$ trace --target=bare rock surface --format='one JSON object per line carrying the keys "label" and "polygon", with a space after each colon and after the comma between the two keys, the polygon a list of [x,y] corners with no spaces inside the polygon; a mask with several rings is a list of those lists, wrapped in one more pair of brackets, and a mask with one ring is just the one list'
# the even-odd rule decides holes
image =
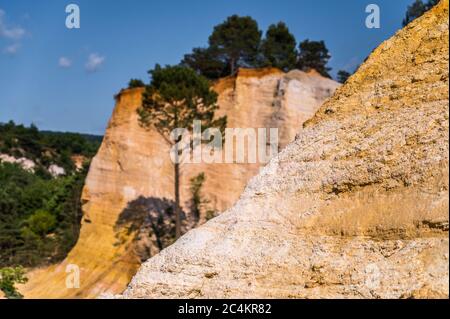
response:
{"label": "bare rock surface", "polygon": [[174,244],[143,264],[129,286],[119,298],[418,298],[448,298],[449,292],[449,215],[448,163],[449,159],[448,22],[448,0],[444,0],[428,13],[413,22],[375,50],[358,72],[324,105],[292,143],[256,176],[249,183],[237,204],[223,214],[185,235]]}
{"label": "bare rock surface", "polygon": [[3,162],[7,163],[16,164],[18,165],[25,170],[29,172],[34,172],[34,171],[36,164],[31,160],[23,157],[21,158],[16,158],[12,156],[5,154],[0,154],[0,163]]}

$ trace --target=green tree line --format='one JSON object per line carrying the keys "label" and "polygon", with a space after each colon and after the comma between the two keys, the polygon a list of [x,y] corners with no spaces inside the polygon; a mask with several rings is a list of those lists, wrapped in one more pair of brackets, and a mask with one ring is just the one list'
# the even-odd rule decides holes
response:
{"label": "green tree line", "polygon": [[414,20],[420,17],[426,12],[436,5],[439,1],[440,0],[429,0],[425,2],[421,0],[416,0],[409,6],[408,6],[406,14],[404,19],[402,23],[403,27],[407,25]]}
{"label": "green tree line", "polygon": [[[87,172],[89,162],[96,152],[101,142],[101,137],[95,136],[71,133],[43,132],[38,130],[36,126],[27,127],[10,122],[5,124],[0,123],[0,154],[7,154],[17,158],[22,157],[32,160],[36,165],[34,172],[25,170],[19,165],[0,161],[0,269],[2,273],[2,282],[0,286],[5,287],[4,293],[15,297],[10,288],[15,267],[33,267],[48,264],[62,260],[77,241],[80,229],[81,211],[81,193]],[[46,169],[51,163],[64,167],[66,171],[65,175],[53,178]],[[71,159],[72,155],[83,155],[86,160],[82,169],[76,169]]]}
{"label": "green tree line", "polygon": [[63,177],[46,179],[40,176],[24,170],[16,164],[0,163],[0,267],[21,265],[27,267],[31,267],[63,260],[78,238],[80,226],[81,212],[80,198],[86,171]]}
{"label": "green tree line", "polygon": [[307,39],[297,45],[297,41],[285,23],[281,22],[269,26],[264,38],[255,20],[249,16],[243,16],[234,15],[229,17],[222,23],[214,27],[213,31],[208,40],[208,46],[203,48],[194,48],[191,53],[185,55],[181,64],[192,68],[200,74],[210,79],[214,79],[235,74],[239,67],[255,68],[264,67],[276,67],[286,72],[295,69],[307,71],[314,69],[325,77],[331,77],[329,73],[331,69],[326,65],[331,57],[324,41],[311,41]]}
{"label": "green tree line", "polygon": [[48,168],[52,163],[64,168],[67,173],[71,173],[76,169],[71,158],[72,155],[81,155],[87,158],[93,157],[97,151],[102,141],[102,137],[98,136],[74,133],[63,133],[57,132],[39,131],[37,127],[32,124],[28,127],[16,124],[12,121],[5,123],[0,123],[0,154],[6,154],[18,158],[26,158],[35,162],[38,166],[37,170],[38,174],[45,174],[45,168]]}

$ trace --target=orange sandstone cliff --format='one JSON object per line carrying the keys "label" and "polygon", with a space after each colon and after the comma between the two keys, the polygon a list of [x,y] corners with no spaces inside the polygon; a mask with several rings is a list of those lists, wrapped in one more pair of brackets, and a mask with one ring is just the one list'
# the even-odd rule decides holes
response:
{"label": "orange sandstone cliff", "polygon": [[[68,256],[61,264],[42,269],[35,270],[29,274],[30,280],[21,290],[27,298],[50,298],[95,297],[102,293],[121,293],[140,266],[141,258],[135,243],[135,237],[126,230],[117,229],[119,218],[126,212],[133,218],[134,211],[130,204],[142,199],[146,203],[159,203],[163,200],[173,198],[173,170],[169,155],[169,148],[156,132],[146,131],[139,126],[136,110],[141,105],[142,89],[123,90],[116,98],[117,103],[107,129],[100,150],[92,162],[82,196],[84,214],[79,240]],[[295,71],[286,74],[274,69],[251,70],[241,69],[237,76],[220,80],[213,88],[219,93],[218,103],[220,107],[217,115],[227,115],[229,128],[279,128],[280,148],[293,140],[305,121],[311,118],[323,102],[332,95],[339,84],[314,73]],[[231,207],[238,199],[249,179],[258,173],[261,164],[187,164],[182,166],[181,187],[181,201],[185,209],[190,198],[189,180],[203,171],[207,177],[202,192],[203,196],[208,199],[210,208],[216,211],[223,211]],[[73,287],[73,265],[79,269],[79,288]],[[160,251],[150,245],[149,257]]]}

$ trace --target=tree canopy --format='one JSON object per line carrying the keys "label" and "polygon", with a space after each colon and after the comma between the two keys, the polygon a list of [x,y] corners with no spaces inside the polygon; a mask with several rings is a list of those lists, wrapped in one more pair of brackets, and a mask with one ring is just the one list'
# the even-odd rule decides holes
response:
{"label": "tree canopy", "polygon": [[274,67],[278,68],[284,71],[289,71],[295,68],[297,58],[296,43],[295,37],[290,32],[285,23],[279,22],[278,24],[269,26],[264,41],[263,41],[261,50],[265,60],[265,64]]}
{"label": "tree canopy", "polygon": [[87,158],[93,157],[96,153],[102,141],[102,136],[98,136],[74,133],[65,133],[44,131],[40,131],[33,125],[26,127],[22,125],[17,125],[12,121],[5,123],[0,123],[0,153],[5,154],[19,158],[24,157],[33,161],[40,166],[47,167],[53,163],[65,169],[66,173],[70,173],[74,171],[75,167],[71,159],[72,155],[81,155]]}
{"label": "tree canopy", "polygon": [[328,73],[331,69],[326,66],[330,57],[324,41],[305,41],[300,44],[300,53],[296,49],[296,39],[284,22],[270,25],[265,35],[264,39],[256,21],[249,16],[241,17],[237,15],[229,16],[223,23],[216,26],[209,38],[208,46],[201,48],[194,48],[191,53],[185,55],[179,65],[189,67],[199,74],[213,80],[218,78],[236,74],[239,67],[256,68],[270,66],[278,68],[286,72],[296,68],[304,70],[315,69],[324,76],[331,77]]}
{"label": "tree canopy", "polygon": [[256,63],[261,40],[262,32],[259,30],[257,22],[249,16],[241,17],[237,15],[234,15],[227,18],[228,19],[221,24],[214,27],[214,31],[209,38],[209,45],[216,50],[220,56],[222,61],[226,62],[229,66],[232,75],[236,72],[238,67],[245,66],[252,66]]}
{"label": "tree canopy", "polygon": [[[96,153],[101,141],[101,136],[86,135],[70,133],[46,132],[39,131],[35,125],[28,127],[11,122],[4,124],[0,124],[0,154],[5,154],[17,158],[25,158],[31,160],[35,163],[34,172],[23,169],[20,165],[10,163],[0,160],[0,267],[11,267],[19,265],[30,267],[39,266],[62,260],[77,241],[79,233],[81,216],[81,192],[87,171],[87,166],[90,160]],[[52,164],[64,167],[66,175],[57,177],[52,177],[47,168]],[[76,156],[82,156],[86,164],[83,169],[77,169],[71,157]]]}
{"label": "tree canopy", "polygon": [[[143,102],[142,106],[138,111],[140,118],[140,124],[145,127],[153,127],[169,141],[170,134],[174,129],[181,128],[185,128],[191,131],[193,127],[193,121],[198,120],[202,121],[202,126],[207,128],[216,125],[222,125],[223,118],[214,121],[214,112],[218,109],[217,100],[217,93],[212,90],[208,80],[191,69],[183,66],[169,66],[163,67],[156,65],[155,69],[149,71],[152,79],[150,85],[146,87],[143,97]],[[170,141],[172,145],[176,141]]]}
{"label": "tree canopy", "polygon": [[4,268],[0,268],[0,290],[4,293],[6,298],[11,299],[20,299],[24,297],[17,291],[15,284],[21,284],[25,283],[29,280],[25,275],[25,270],[21,267],[8,267]]}
{"label": "tree canopy", "polygon": [[145,87],[145,84],[142,80],[138,79],[131,79],[128,84],[128,88],[130,89],[134,88],[138,88]]}
{"label": "tree canopy", "polygon": [[425,3],[421,0],[415,0],[415,2],[409,6],[408,6],[407,10],[406,15],[402,23],[403,27],[407,25],[414,20],[418,18],[434,6],[440,1],[438,0],[430,0]]}
{"label": "tree canopy", "polygon": [[226,76],[230,74],[230,65],[223,59],[221,57],[220,51],[214,47],[209,47],[207,48],[194,48],[191,54],[186,54],[181,62],[182,66],[190,67],[198,73],[210,79],[217,79]]}
{"label": "tree canopy", "polygon": [[16,164],[0,163],[0,267],[20,265],[31,267],[43,265],[62,260],[73,246],[78,238],[82,213],[81,208],[81,193],[87,170],[68,176],[48,179],[24,170]]}
{"label": "tree canopy", "polygon": [[341,83],[345,83],[351,75],[352,74],[344,70],[339,70],[337,74],[337,81]]}
{"label": "tree canopy", "polygon": [[297,63],[297,67],[301,70],[305,71],[309,71],[313,69],[320,73],[321,75],[326,77],[331,78],[330,74],[328,72],[332,69],[326,66],[331,56],[324,42],[325,41],[311,41],[307,39],[299,44],[299,54]]}

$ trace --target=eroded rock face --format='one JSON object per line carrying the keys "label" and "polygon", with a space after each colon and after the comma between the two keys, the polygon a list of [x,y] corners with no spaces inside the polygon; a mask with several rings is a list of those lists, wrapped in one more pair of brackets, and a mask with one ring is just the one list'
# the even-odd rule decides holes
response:
{"label": "eroded rock face", "polygon": [[[59,265],[30,273],[30,280],[22,291],[26,297],[95,297],[104,292],[119,293],[123,291],[140,265],[142,258],[156,255],[160,249],[153,238],[144,238],[135,244],[136,233],[117,226],[127,223],[126,217],[131,221],[139,219],[138,207],[165,207],[173,197],[173,168],[169,156],[169,148],[157,133],[145,130],[139,126],[136,110],[141,104],[142,88],[122,91],[117,97],[117,103],[99,152],[92,162],[83,193],[84,214],[80,236],[77,244],[64,262]],[[339,84],[316,74],[294,71],[286,74],[274,69],[240,70],[238,76],[221,80],[213,87],[219,94],[219,114],[228,116],[228,128],[271,128],[276,127],[280,129],[280,148],[295,140],[295,134],[301,129],[302,123],[311,118],[322,103],[333,94]],[[190,179],[203,171],[207,177],[202,191],[203,197],[209,201],[209,208],[215,211],[222,211],[231,207],[238,199],[249,179],[257,174],[260,164],[188,164],[182,166],[181,201],[187,213],[190,199]],[[66,288],[66,267],[72,264],[78,266],[80,271],[80,289]],[[141,229],[138,238],[147,231]]]}
{"label": "eroded rock face", "polygon": [[412,23],[378,48],[358,71],[320,110],[294,141],[256,177],[252,179],[237,204],[219,217],[188,233],[174,244],[143,264],[121,298],[240,298],[434,298],[449,297],[448,183],[449,139],[448,102],[448,0],[444,0],[427,14]]}

